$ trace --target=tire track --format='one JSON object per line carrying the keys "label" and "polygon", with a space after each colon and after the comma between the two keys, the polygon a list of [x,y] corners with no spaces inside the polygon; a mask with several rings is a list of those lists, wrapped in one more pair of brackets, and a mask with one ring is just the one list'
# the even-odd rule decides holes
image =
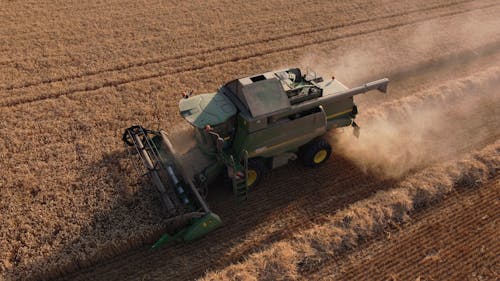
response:
{"label": "tire track", "polygon": [[68,95],[80,92],[86,92],[95,91],[104,88],[114,87],[134,82],[152,79],[161,77],[198,71],[230,63],[245,61],[254,58],[272,54],[290,51],[324,43],[368,34],[376,32],[400,27],[430,20],[458,15],[473,11],[486,9],[491,7],[500,6],[500,3],[495,3],[466,10],[443,13],[435,16],[428,16],[403,22],[391,24],[384,26],[346,34],[342,35],[319,39],[314,39],[309,42],[299,43],[299,44],[277,47],[264,51],[257,51],[253,53],[233,57],[229,59],[225,59],[208,62],[193,66],[181,67],[168,71],[162,71],[157,73],[141,75],[131,79],[119,79],[103,82],[97,85],[85,85],[72,89],[51,93],[42,94],[38,96],[26,97],[22,96],[8,100],[3,99],[0,103],[0,107],[9,107],[36,102]]}
{"label": "tire track", "polygon": [[[456,6],[461,4],[474,2],[474,0],[464,0],[456,2],[438,5],[419,9],[415,9],[399,13],[378,17],[369,18],[350,22],[321,27],[284,34],[268,38],[262,38],[257,40],[246,42],[240,42],[235,44],[198,50],[168,57],[155,58],[137,62],[133,62],[112,67],[93,71],[84,72],[84,73],[37,81],[30,82],[19,85],[12,85],[5,87],[1,87],[0,90],[5,90],[10,91],[12,90],[28,88],[40,85],[82,78],[110,72],[120,71],[132,68],[172,61],[192,57],[196,57],[200,55],[205,56],[218,52],[236,49],[243,47],[247,47],[264,43],[268,44],[271,42],[283,39],[314,33],[354,26],[374,21],[380,20],[391,19],[396,17],[412,15],[412,14]],[[491,4],[493,6],[500,4]]]}

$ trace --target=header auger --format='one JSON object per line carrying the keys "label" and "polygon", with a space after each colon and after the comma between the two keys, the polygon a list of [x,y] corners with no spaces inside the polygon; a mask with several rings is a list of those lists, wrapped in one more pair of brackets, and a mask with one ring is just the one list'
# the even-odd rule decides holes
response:
{"label": "header auger", "polygon": [[192,126],[190,137],[194,145],[178,151],[164,131],[149,130],[137,125],[126,129],[123,135],[123,141],[138,155],[157,190],[168,220],[168,228],[172,234],[165,234],[153,247],[157,247],[171,240],[189,241],[200,237],[223,224],[220,218],[210,210],[205,199],[206,189],[219,177],[228,177],[237,200],[246,200],[249,189],[256,187],[269,171],[298,158],[307,166],[316,167],[327,161],[331,153],[331,147],[324,135],[330,130],[342,127],[353,126],[355,135],[359,133],[359,126],[353,121],[359,111],[352,97],[375,89],[385,93],[389,80],[385,78],[350,89],[335,79],[325,81],[314,73],[302,74],[299,68],[291,68],[233,80],[220,87],[217,92],[192,96],[186,95],[179,102],[180,115]]}

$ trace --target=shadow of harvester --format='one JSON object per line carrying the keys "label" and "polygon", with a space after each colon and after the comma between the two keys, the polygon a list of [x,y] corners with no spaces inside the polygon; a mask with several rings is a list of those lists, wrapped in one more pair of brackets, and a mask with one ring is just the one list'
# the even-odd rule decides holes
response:
{"label": "shadow of harvester", "polygon": [[138,176],[130,165],[127,152],[118,151],[106,155],[98,162],[82,170],[81,181],[101,186],[106,192],[95,189],[88,193],[89,199],[101,196],[107,204],[95,214],[81,233],[54,255],[32,266],[45,269],[35,271],[34,279],[60,278],[66,280],[77,280],[100,279],[107,280],[142,279],[181,280],[197,278],[208,270],[220,269],[271,243],[291,236],[296,232],[321,222],[323,217],[369,196],[378,190],[390,188],[394,182],[377,179],[372,175],[366,175],[347,160],[338,156],[331,159],[322,167],[315,169],[305,168],[295,162],[272,172],[272,176],[249,194],[249,201],[237,204],[229,186],[217,185],[210,187],[208,201],[212,210],[222,218],[224,225],[201,239],[192,242],[169,245],[158,250],[151,250],[150,246],[162,233],[163,229],[160,202],[154,189],[148,181],[137,181]]}

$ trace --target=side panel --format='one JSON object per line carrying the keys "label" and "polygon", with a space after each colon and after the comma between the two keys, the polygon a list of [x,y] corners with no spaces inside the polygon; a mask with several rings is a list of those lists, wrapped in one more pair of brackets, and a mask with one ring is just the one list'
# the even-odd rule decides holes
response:
{"label": "side panel", "polygon": [[325,113],[320,106],[313,111],[309,112],[303,116],[291,116],[276,121],[265,128],[248,134],[245,140],[241,140],[241,148],[247,150],[250,158],[257,157],[271,157],[285,152],[297,150],[298,147],[308,142],[314,138],[323,135],[326,131],[326,118]]}
{"label": "side panel", "polygon": [[322,105],[325,111],[327,120],[327,124],[328,130],[335,128],[348,126],[352,124],[352,120],[355,116],[355,112],[354,109],[355,105],[352,97],[343,100],[337,101],[327,104]]}

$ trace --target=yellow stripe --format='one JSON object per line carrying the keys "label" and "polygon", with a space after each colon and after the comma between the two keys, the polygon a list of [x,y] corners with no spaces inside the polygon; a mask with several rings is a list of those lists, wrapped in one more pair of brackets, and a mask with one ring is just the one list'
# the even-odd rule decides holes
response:
{"label": "yellow stripe", "polygon": [[327,119],[331,119],[337,116],[338,116],[348,113],[352,112],[352,109],[349,110],[348,110],[338,113],[332,114],[327,116]]}

